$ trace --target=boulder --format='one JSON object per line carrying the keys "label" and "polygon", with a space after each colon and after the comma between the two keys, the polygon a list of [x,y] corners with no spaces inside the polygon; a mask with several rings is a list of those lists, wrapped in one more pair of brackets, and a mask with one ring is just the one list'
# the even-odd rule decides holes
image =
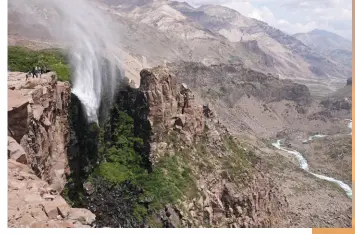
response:
{"label": "boulder", "polygon": [[27,163],[27,158],[26,154],[24,150],[16,141],[16,140],[9,136],[8,137],[8,158],[10,158],[16,161],[17,162],[25,164]]}
{"label": "boulder", "polygon": [[72,208],[70,211],[69,215],[69,219],[72,220],[76,220],[80,222],[81,224],[86,225],[92,225],[95,220],[96,216],[90,211],[86,209],[76,208]]}

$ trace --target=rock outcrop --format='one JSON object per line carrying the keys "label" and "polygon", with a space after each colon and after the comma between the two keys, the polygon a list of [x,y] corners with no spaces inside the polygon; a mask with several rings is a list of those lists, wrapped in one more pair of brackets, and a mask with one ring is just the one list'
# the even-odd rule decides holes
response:
{"label": "rock outcrop", "polygon": [[23,148],[27,154],[27,163],[36,173],[39,177],[55,187],[57,191],[61,192],[65,184],[65,171],[68,165],[67,160],[67,146],[70,139],[68,121],[68,109],[70,94],[70,85],[66,82],[58,82],[55,73],[47,73],[40,78],[30,78],[26,81],[24,73],[10,72],[8,80],[9,93],[8,112],[8,116],[9,122],[8,127],[9,136],[13,137]]}
{"label": "rock outcrop", "polygon": [[95,216],[89,210],[72,208],[67,203],[55,190],[44,181],[38,178],[32,170],[27,166],[9,158],[8,163],[8,227],[27,228],[51,228],[90,227],[94,224]]}
{"label": "rock outcrop", "polygon": [[[184,142],[188,144],[191,144],[194,138],[202,133],[204,129],[204,120],[203,109],[201,105],[197,105],[194,101],[194,97],[187,85],[183,83],[179,85],[176,78],[166,68],[160,67],[141,71],[141,85],[139,89],[144,95],[149,108],[149,113],[147,117],[151,125],[154,132],[159,133],[155,135],[159,135],[163,131],[168,133],[175,130],[180,133]],[[156,144],[155,143],[160,141],[159,137],[154,137],[152,148],[153,155],[155,151],[166,147],[164,143]]]}

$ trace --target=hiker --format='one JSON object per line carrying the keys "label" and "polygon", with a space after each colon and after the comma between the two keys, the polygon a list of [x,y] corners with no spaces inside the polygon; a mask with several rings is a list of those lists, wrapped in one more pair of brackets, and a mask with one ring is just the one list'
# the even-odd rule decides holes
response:
{"label": "hiker", "polygon": [[32,72],[31,70],[32,76],[33,79],[36,75],[36,67],[32,67]]}
{"label": "hiker", "polygon": [[38,73],[40,76],[41,77],[40,71],[40,67],[38,66],[36,66],[36,76],[38,79]]}
{"label": "hiker", "polygon": [[44,64],[43,66],[42,64],[40,71],[41,74],[44,74],[45,72]]}

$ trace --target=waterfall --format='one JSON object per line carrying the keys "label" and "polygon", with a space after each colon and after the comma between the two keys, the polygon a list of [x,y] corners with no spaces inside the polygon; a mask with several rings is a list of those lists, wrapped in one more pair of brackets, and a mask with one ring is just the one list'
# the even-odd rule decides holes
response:
{"label": "waterfall", "polygon": [[72,79],[73,88],[72,91],[80,100],[83,105],[87,118],[89,122],[98,122],[98,111],[104,94],[106,96],[105,101],[111,102],[118,82],[121,75],[121,62],[115,51],[119,38],[117,32],[110,29],[110,20],[98,7],[93,5],[93,1],[83,0],[33,0],[29,1],[25,0],[13,0],[9,2],[9,8],[11,7],[21,16],[19,20],[23,20],[22,25],[28,26],[30,30],[37,27],[43,29],[49,33],[52,40],[61,45],[64,45],[69,57],[70,64],[73,70]]}

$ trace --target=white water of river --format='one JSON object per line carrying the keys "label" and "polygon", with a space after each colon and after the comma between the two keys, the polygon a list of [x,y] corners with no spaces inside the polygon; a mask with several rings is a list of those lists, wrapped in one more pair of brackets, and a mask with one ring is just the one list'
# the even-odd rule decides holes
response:
{"label": "white water of river", "polygon": [[348,124],[348,128],[351,129],[351,131],[350,135],[352,135],[352,124],[352,120],[348,120],[350,121]]}
{"label": "white water of river", "polygon": [[[303,156],[302,154],[297,151],[293,150],[289,150],[281,146],[281,140],[278,140],[274,143],[272,143],[273,146],[278,149],[288,153],[294,156],[296,159],[301,169],[302,169],[316,177],[323,180],[334,183],[344,190],[347,196],[351,199],[352,199],[352,188],[348,185],[343,182],[330,177],[313,173],[310,171],[309,166],[307,161]],[[320,136],[324,137],[325,135],[316,135],[317,137],[314,136],[309,138],[308,141],[312,140],[315,138],[320,138],[318,137]],[[348,125],[349,128],[352,129],[352,121],[350,120],[351,121]]]}

